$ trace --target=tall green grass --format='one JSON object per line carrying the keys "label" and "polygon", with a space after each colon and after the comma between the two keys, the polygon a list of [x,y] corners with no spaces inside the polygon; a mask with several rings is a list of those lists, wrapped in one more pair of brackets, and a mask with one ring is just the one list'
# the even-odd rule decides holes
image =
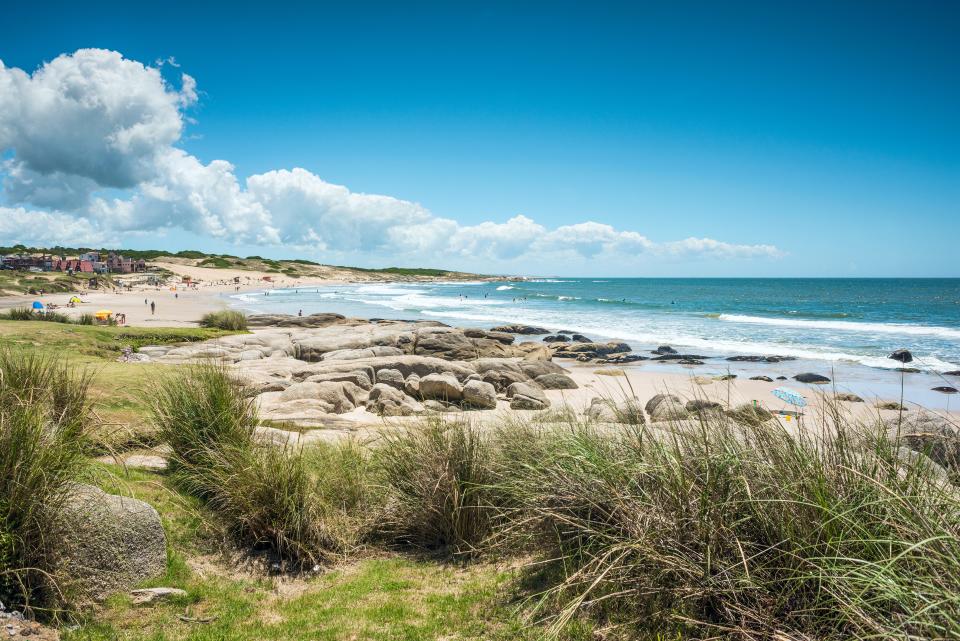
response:
{"label": "tall green grass", "polygon": [[70,323],[75,322],[69,316],[55,311],[39,312],[25,308],[13,308],[0,315],[0,320],[23,321],[43,321],[61,323]]}
{"label": "tall green grass", "polygon": [[0,602],[38,609],[58,607],[62,601],[58,586],[63,578],[56,575],[52,558],[56,542],[46,537],[56,519],[60,507],[85,467],[86,433],[91,420],[90,405],[87,393],[90,380],[88,373],[69,368],[60,360],[30,352],[0,349]]}
{"label": "tall green grass", "polygon": [[204,315],[199,322],[200,326],[235,331],[245,331],[248,327],[246,316],[242,312],[231,310],[222,310],[224,311],[211,312]]}
{"label": "tall green grass", "polygon": [[492,445],[477,427],[465,419],[450,421],[432,418],[417,428],[387,436],[383,444],[374,451],[374,471],[384,494],[380,530],[397,542],[424,548],[461,554],[475,554],[490,536],[502,500],[491,467]]}
{"label": "tall green grass", "polygon": [[242,545],[270,550],[283,558],[299,564],[314,564],[342,552],[347,538],[331,527],[316,477],[301,450],[259,444],[253,434],[258,421],[254,406],[240,383],[222,365],[204,364],[188,368],[163,380],[150,399],[152,418],[161,439],[171,447],[170,467],[176,481],[186,491],[203,499],[234,539]]}
{"label": "tall green grass", "polygon": [[[754,409],[701,413],[685,422],[646,424],[638,419],[615,428],[565,411],[482,429],[464,418],[433,417],[417,425],[389,431],[369,449],[350,442],[305,450],[259,445],[255,437],[256,415],[241,387],[219,366],[203,364],[162,383],[154,401],[154,418],[173,451],[172,469],[185,488],[203,498],[241,544],[268,548],[296,562],[318,562],[376,545],[442,552],[452,556],[532,559],[517,585],[553,636],[585,617],[625,637],[783,639],[960,639],[960,493],[931,457],[902,449],[903,443],[918,445],[881,425],[856,425],[838,412],[828,413],[823,422],[792,433]],[[953,426],[941,426],[938,437],[960,440]]]}
{"label": "tall green grass", "polygon": [[718,416],[657,432],[640,427],[616,435],[584,425],[539,434],[515,429],[499,434],[505,445],[501,476],[518,505],[504,536],[513,548],[531,550],[549,565],[538,602],[556,634],[578,616],[595,616],[610,624],[671,635],[747,638],[956,638],[960,633],[960,502],[955,486],[947,484],[925,457],[904,460],[883,428],[853,435],[848,424],[833,424],[822,438],[792,435],[774,423],[740,425]]}

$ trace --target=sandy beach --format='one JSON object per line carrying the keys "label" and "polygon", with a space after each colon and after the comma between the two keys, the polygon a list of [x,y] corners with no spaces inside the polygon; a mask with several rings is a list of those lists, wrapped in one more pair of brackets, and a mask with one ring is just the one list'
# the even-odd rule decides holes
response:
{"label": "sandy beach", "polygon": [[[182,281],[187,276],[191,283],[179,282],[162,286],[134,285],[128,289],[102,289],[77,292],[51,293],[40,296],[27,295],[0,297],[0,310],[25,307],[29,308],[34,301],[39,301],[70,317],[93,313],[99,310],[110,310],[114,315],[125,314],[125,324],[131,326],[175,327],[196,326],[203,314],[227,308],[223,294],[283,287],[298,287],[335,285],[344,281],[295,278],[248,270],[208,268],[160,261],[152,264],[172,272]],[[75,295],[83,301],[70,308],[69,302]],[[155,304],[152,312],[150,302]]]}

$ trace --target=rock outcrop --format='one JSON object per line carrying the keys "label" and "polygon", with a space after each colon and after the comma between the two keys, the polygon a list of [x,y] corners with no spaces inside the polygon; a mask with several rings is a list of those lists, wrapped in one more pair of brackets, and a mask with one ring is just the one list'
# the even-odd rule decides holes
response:
{"label": "rock outcrop", "polygon": [[108,494],[94,486],[78,484],[72,490],[57,513],[54,531],[48,533],[57,544],[54,548],[56,572],[70,578],[66,593],[75,594],[80,601],[100,601],[115,592],[128,590],[140,582],[162,575],[166,570],[167,555],[165,533],[158,513],[152,506],[140,500]]}

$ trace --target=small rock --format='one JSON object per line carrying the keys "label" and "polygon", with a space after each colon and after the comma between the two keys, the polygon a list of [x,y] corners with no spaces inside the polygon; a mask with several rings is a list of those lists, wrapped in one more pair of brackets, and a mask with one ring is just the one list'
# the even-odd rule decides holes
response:
{"label": "small rock", "polygon": [[750,380],[768,382],[773,382],[773,379],[768,376],[762,375],[758,376],[750,377],[749,381]]}
{"label": "small rock", "polygon": [[694,399],[689,401],[685,404],[685,408],[688,412],[697,413],[720,409],[723,406],[717,402],[704,399]]}
{"label": "small rock", "polygon": [[913,357],[910,351],[905,349],[899,349],[888,355],[890,359],[903,363],[908,363],[913,361]]}
{"label": "small rock", "polygon": [[543,338],[543,341],[548,343],[559,342],[570,342],[570,337],[563,335],[551,335]]}
{"label": "small rock", "polygon": [[950,386],[938,386],[931,388],[933,392],[935,391],[946,394],[954,394],[958,393],[958,389],[954,387]]}
{"label": "small rock", "polygon": [[891,401],[880,401],[876,403],[875,407],[882,410],[899,410],[908,411],[908,407],[902,406],[899,402]]}
{"label": "small rock", "polygon": [[853,402],[857,403],[864,402],[862,398],[855,394],[849,393],[841,393],[836,395],[836,400],[848,402]]}
{"label": "small rock", "polygon": [[955,376],[960,376],[960,370],[952,370],[954,371],[950,371],[944,372],[944,375]]}
{"label": "small rock", "polygon": [[677,350],[668,345],[661,345],[650,353],[661,355],[670,354],[678,354]]}
{"label": "small rock", "polygon": [[724,374],[726,375],[721,375],[717,377],[716,376],[716,380],[721,381],[732,380],[737,378],[737,374]]}
{"label": "small rock", "polygon": [[831,379],[825,376],[813,373],[801,373],[793,377],[795,381],[811,384],[822,384],[829,383]]}
{"label": "small rock", "polygon": [[140,605],[148,604],[176,597],[184,597],[188,594],[183,589],[164,587],[157,587],[153,588],[137,589],[130,592],[133,604]]}
{"label": "small rock", "polygon": [[782,380],[788,380],[786,376],[779,376],[775,378],[777,379],[776,380],[784,381]]}
{"label": "small rock", "polygon": [[578,333],[574,333],[571,337],[572,342],[585,343],[590,343],[594,341],[583,335]]}

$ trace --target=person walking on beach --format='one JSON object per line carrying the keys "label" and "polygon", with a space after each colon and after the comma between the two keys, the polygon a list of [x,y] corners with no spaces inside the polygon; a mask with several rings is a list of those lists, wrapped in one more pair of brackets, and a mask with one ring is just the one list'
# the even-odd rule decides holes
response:
{"label": "person walking on beach", "polygon": [[151,315],[154,315],[155,313],[155,301],[151,301],[150,305],[151,311]]}

